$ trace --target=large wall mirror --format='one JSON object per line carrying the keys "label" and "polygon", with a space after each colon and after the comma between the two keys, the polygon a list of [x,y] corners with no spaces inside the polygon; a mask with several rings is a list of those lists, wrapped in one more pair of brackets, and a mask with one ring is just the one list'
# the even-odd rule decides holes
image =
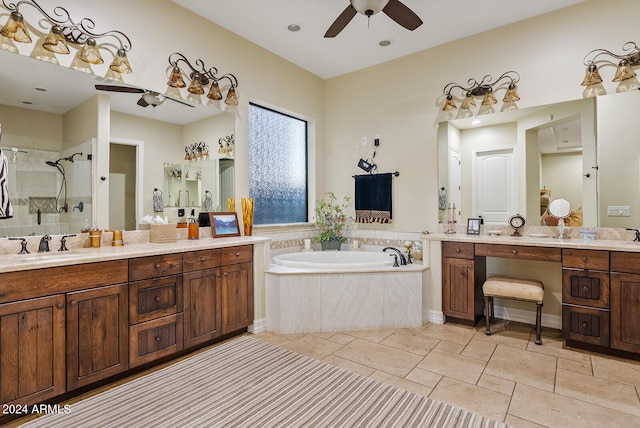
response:
{"label": "large wall mirror", "polygon": [[582,225],[589,227],[638,227],[640,223],[640,147],[635,140],[640,130],[640,125],[635,118],[640,110],[640,93],[634,91],[548,105],[440,123],[438,127],[438,158],[439,190],[445,205],[455,204],[460,220],[464,222],[466,218],[483,216],[486,224],[506,225],[509,217],[516,213],[526,215],[528,225],[542,225],[548,200],[565,199],[569,201],[576,217],[580,216]]}
{"label": "large wall mirror", "polygon": [[[9,192],[14,211],[14,218],[0,220],[0,236],[17,236],[68,233],[78,233],[83,227],[96,225],[102,229],[136,229],[142,216],[158,214],[175,220],[179,206],[169,206],[161,212],[155,212],[153,206],[154,188],[164,193],[165,163],[185,163],[185,146],[203,142],[209,147],[211,155],[209,161],[197,162],[208,182],[201,183],[202,188],[213,201],[214,208],[234,192],[233,177],[233,157],[227,153],[218,153],[219,141],[234,135],[234,115],[192,101],[190,106],[168,100],[156,107],[142,107],[136,104],[141,94],[96,91],[95,84],[127,85],[17,54],[0,51],[0,121],[3,130],[0,146],[9,163]],[[105,151],[97,148],[101,126],[108,128],[108,174],[96,174],[96,161]],[[100,180],[109,183],[109,195],[95,190]],[[191,200],[190,204],[199,212],[205,201]],[[108,213],[96,213],[96,206],[108,207]]]}

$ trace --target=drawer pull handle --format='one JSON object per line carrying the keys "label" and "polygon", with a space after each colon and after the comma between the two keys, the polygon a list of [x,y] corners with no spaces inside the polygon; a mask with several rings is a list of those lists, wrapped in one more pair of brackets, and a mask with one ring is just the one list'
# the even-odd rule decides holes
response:
{"label": "drawer pull handle", "polygon": [[58,303],[57,306],[58,309],[62,309],[64,308],[64,304],[62,303]]}
{"label": "drawer pull handle", "polygon": [[201,257],[200,260],[201,262],[205,262],[207,259],[205,257]]}
{"label": "drawer pull handle", "polygon": [[588,259],[585,255],[583,258],[582,256],[582,261],[586,263]]}
{"label": "drawer pull handle", "polygon": [[159,301],[158,302],[160,301],[160,297],[158,296],[156,296],[154,297],[155,301]]}
{"label": "drawer pull handle", "polygon": [[240,256],[240,252],[237,252],[236,255],[236,257],[239,257]]}
{"label": "drawer pull handle", "polygon": [[158,264],[155,264],[155,269],[158,270],[161,268],[161,264],[160,263],[156,263]]}
{"label": "drawer pull handle", "polygon": [[462,252],[461,251],[461,249],[460,248],[456,248],[455,252],[456,251],[458,253]]}
{"label": "drawer pull handle", "polygon": [[582,325],[582,327],[586,328],[588,325],[586,322],[583,322]]}
{"label": "drawer pull handle", "polygon": [[158,343],[161,339],[161,337],[156,337],[156,341],[158,341]]}
{"label": "drawer pull handle", "polygon": [[513,249],[512,252],[515,256],[518,252],[516,249]]}
{"label": "drawer pull handle", "polygon": [[589,287],[586,285],[583,286],[583,291],[585,291],[585,292],[589,290]]}

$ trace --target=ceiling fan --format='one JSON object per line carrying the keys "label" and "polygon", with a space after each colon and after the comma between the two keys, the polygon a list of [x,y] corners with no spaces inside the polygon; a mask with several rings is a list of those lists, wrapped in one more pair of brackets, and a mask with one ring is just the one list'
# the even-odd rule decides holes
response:
{"label": "ceiling fan", "polygon": [[407,29],[413,31],[424,23],[411,9],[398,0],[350,0],[350,3],[328,29],[324,36],[326,38],[332,38],[337,36],[349,23],[354,18],[357,13],[370,17],[382,11],[384,13],[397,23]]}
{"label": "ceiling fan", "polygon": [[166,95],[156,92],[139,88],[125,86],[109,85],[104,85],[96,84],[95,87],[98,90],[114,92],[142,94],[140,99],[138,100],[137,104],[142,107],[148,107],[149,105],[156,107],[164,103],[165,100],[168,99],[189,107],[195,108],[194,106],[180,100],[166,96]]}

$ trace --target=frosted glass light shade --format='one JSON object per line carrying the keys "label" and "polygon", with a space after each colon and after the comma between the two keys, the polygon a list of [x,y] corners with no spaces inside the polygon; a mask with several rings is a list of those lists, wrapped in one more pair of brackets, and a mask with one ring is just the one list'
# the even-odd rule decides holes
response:
{"label": "frosted glass light shade", "polygon": [[79,57],[81,60],[90,64],[100,64],[104,63],[100,53],[97,47],[95,39],[89,38],[86,42],[79,54]]}
{"label": "frosted glass light shade", "polygon": [[619,64],[618,68],[616,70],[615,76],[612,82],[621,82],[626,80],[635,78],[637,75],[635,72],[626,60],[622,60]]}
{"label": "frosted glass light shade", "polygon": [[127,57],[125,49],[119,49],[116,54],[113,61],[110,66],[110,69],[116,72],[123,74],[127,74],[132,72],[132,70]]}
{"label": "frosted glass light shade", "polygon": [[204,90],[200,79],[200,74],[195,72],[189,87],[188,88],[188,92],[194,94],[199,95],[204,94]]}
{"label": "frosted glass light shade", "polygon": [[62,28],[56,25],[54,25],[51,29],[42,46],[47,50],[54,53],[63,54],[69,54],[70,52],[68,47],[67,42],[62,33]]}
{"label": "frosted glass light shade", "polygon": [[213,81],[209,92],[207,96],[209,99],[214,100],[221,100],[223,97],[221,92],[219,86],[218,82],[214,81]]}
{"label": "frosted glass light shade", "polygon": [[174,88],[182,88],[186,87],[186,84],[183,79],[181,71],[179,67],[176,66],[172,68],[172,71],[168,82],[167,85]]}
{"label": "frosted glass light shade", "polygon": [[0,29],[0,33],[4,36],[14,40],[18,42],[27,43],[31,43],[32,40],[30,36],[22,15],[20,13],[13,11],[15,12],[11,12],[10,17],[6,24]]}
{"label": "frosted glass light shade", "polygon": [[225,104],[230,105],[236,106],[239,104],[238,99],[238,97],[235,89],[232,85],[229,89],[225,100]]}

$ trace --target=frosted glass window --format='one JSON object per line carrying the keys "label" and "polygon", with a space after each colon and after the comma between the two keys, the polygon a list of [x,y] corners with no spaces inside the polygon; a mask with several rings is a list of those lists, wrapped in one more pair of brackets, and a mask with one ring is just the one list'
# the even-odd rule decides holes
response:
{"label": "frosted glass window", "polygon": [[307,122],[251,103],[249,109],[249,194],[254,200],[254,224],[275,224],[308,222],[307,165]]}

